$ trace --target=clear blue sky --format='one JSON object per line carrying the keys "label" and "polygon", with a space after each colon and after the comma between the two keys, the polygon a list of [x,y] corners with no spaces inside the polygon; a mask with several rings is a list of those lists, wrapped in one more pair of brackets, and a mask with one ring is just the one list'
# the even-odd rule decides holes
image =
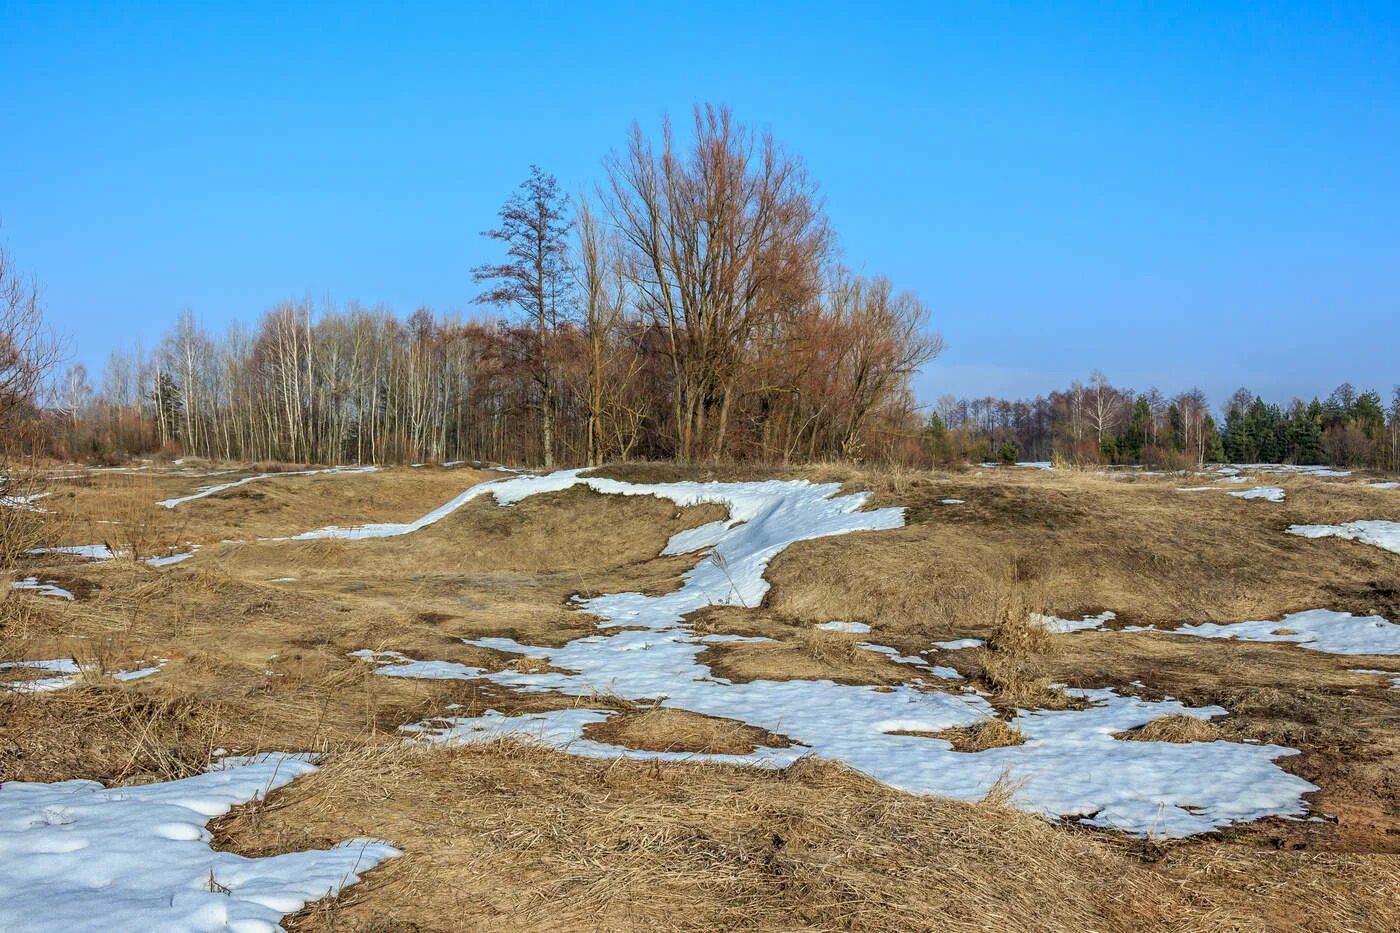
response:
{"label": "clear blue sky", "polygon": [[1023,4],[618,4],[301,4],[0,3],[0,239],[45,285],[49,312],[94,374],[114,344],[153,343],[184,306],[214,330],[299,296],[465,311],[473,291],[468,270],[491,250],[478,234],[535,160],[573,191],[591,184],[634,118],[653,128],[664,111],[684,116],[695,101],[724,101],[804,155],[822,187],[848,263],[920,293],[949,347],[918,379],[920,394],[1036,394],[1101,368],[1118,384],[1174,390],[1198,383],[1218,402],[1241,382],[1276,397],[1324,392],[1343,379],[1386,391],[1400,379],[1400,4],[1063,3]]}

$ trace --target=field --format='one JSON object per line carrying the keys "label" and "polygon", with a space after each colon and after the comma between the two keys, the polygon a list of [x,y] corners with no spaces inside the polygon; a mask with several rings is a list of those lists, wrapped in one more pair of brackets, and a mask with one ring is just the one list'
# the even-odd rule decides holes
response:
{"label": "field", "polygon": [[[989,467],[961,472],[891,472],[830,465],[787,470],[634,464],[539,476],[464,464],[340,471],[188,462],[117,469],[53,468],[41,484],[47,495],[9,507],[42,519],[40,548],[96,547],[25,554],[5,601],[0,652],[0,676],[0,780],[151,788],[151,798],[60,784],[90,801],[83,810],[30,783],[0,789],[0,912],[46,908],[50,927],[63,928],[63,910],[122,909],[148,921],[167,909],[300,930],[697,928],[1188,930],[1388,930],[1400,928],[1400,626],[1400,491],[1372,476],[1250,467],[1185,475]],[[122,837],[156,845],[140,881]],[[86,873],[73,876],[72,845],[88,822]]]}

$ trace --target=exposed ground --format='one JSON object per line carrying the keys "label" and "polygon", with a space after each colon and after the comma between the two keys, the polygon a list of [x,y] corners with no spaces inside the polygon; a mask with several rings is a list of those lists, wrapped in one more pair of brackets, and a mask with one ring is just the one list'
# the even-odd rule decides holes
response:
{"label": "exposed ground", "polygon": [[[955,668],[1004,712],[1072,703],[1054,684],[1102,688],[1228,709],[1215,723],[1156,721],[1129,738],[1156,741],[1256,740],[1301,750],[1278,764],[1322,788],[1309,801],[1320,821],[1269,819],[1182,841],[1147,840],[1040,820],[1009,807],[1010,786],[977,805],[900,793],[834,764],[806,760],[782,772],[688,763],[585,759],[509,741],[467,748],[405,747],[398,727],[436,717],[582,706],[579,698],[515,693],[487,683],[381,677],[347,653],[368,647],[495,670],[544,662],[462,643],[496,635],[535,645],[562,645],[593,628],[568,602],[576,594],[673,591],[697,557],[657,557],[673,533],[724,517],[723,509],[570,489],[499,507],[487,497],[414,534],[378,540],[258,541],[327,526],[412,520],[496,472],[430,467],[263,479],[167,509],[154,503],[252,474],[194,466],[91,473],[49,482],[49,545],[102,543],[129,556],[104,562],[37,554],[16,571],[69,589],[72,601],[17,590],[5,599],[0,659],[74,658],[91,669],[124,670],[166,659],[158,674],[123,683],[86,673],[77,686],[48,693],[0,693],[0,780],[144,783],[202,771],[217,749],[328,751],[323,769],[216,823],[217,845],[249,856],[324,846],[355,835],[385,838],[404,851],[340,896],[287,919],[289,929],[420,930],[524,928],[1151,929],[1388,930],[1400,927],[1400,691],[1362,669],[1400,670],[1398,657],[1335,656],[1288,644],[1190,638],[1121,628],[1267,619],[1321,607],[1400,620],[1400,556],[1360,543],[1286,535],[1289,524],[1400,518],[1400,491],[1370,488],[1362,477],[1259,476],[1287,493],[1282,503],[1232,497],[1243,485],[1181,493],[1214,478],[1100,475],[1019,469],[914,474],[817,467],[781,473],[639,464],[600,471],[621,480],[812,478],[875,492],[871,506],[906,506],[907,527],[797,543],[772,560],[763,606],[707,608],[689,620],[698,632],[768,637],[772,642],[711,644],[701,659],[730,681],[800,678],[855,684],[910,684],[920,672],[859,647],[865,640],[917,655],[935,642],[977,637],[991,644],[929,653],[928,660]],[[586,737],[640,750],[742,754],[786,739],[740,722],[639,705],[603,694],[585,704],[621,711]],[[1110,630],[1051,635],[1025,627],[1028,611],[1074,618],[1113,610]],[[967,751],[1018,742],[1013,729],[985,728],[938,736]],[[868,636],[814,629],[833,619],[868,624]],[[140,558],[190,550],[196,557],[158,569]]]}

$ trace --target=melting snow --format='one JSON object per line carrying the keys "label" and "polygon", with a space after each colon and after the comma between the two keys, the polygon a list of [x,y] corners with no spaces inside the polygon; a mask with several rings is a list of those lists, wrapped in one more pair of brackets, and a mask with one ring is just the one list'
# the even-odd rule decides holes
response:
{"label": "melting snow", "polygon": [[945,498],[939,500],[940,504],[951,505],[964,504],[965,500],[956,498]]}
{"label": "melting snow", "polygon": [[[18,681],[0,681],[0,689],[8,689],[17,692],[45,692],[66,688],[76,683],[79,675],[86,669],[71,657],[47,660],[17,661],[0,663],[0,671],[25,669],[50,671],[62,675],[57,677]],[[168,659],[160,658],[155,666],[130,670],[120,670],[108,672],[110,676],[119,681],[129,681],[143,678],[159,672]],[[97,675],[102,673],[98,667],[91,667],[90,673]]]}
{"label": "melting snow", "polygon": [[42,583],[37,577],[30,576],[20,580],[13,581],[11,585],[13,589],[34,590],[38,595],[59,597],[70,601],[74,599],[74,594],[51,581]]}
{"label": "melting snow", "polygon": [[[862,530],[888,529],[903,525],[902,509],[863,510],[866,494],[840,496],[837,484],[814,485],[806,482],[631,484],[566,472],[481,483],[415,522],[351,529],[331,528],[301,536],[359,538],[406,534],[440,519],[478,495],[492,493],[503,506],[529,495],[584,484],[603,494],[655,495],[681,505],[712,503],[728,506],[729,518],[679,533],[667,543],[666,555],[706,550],[677,591],[656,597],[630,591],[578,601],[577,608],[597,617],[599,631],[557,647],[525,645],[509,638],[476,638],[467,644],[545,659],[549,671],[486,670],[454,662],[413,660],[398,652],[354,651],[385,676],[484,680],[523,691],[551,691],[578,697],[604,693],[747,723],[792,738],[812,754],[838,760],[900,790],[978,800],[1005,774],[1018,783],[1017,804],[1048,817],[1072,817],[1134,833],[1184,836],[1272,814],[1297,815],[1307,812],[1300,795],[1316,788],[1272,763],[1294,749],[1226,742],[1183,744],[1119,741],[1112,735],[1173,713],[1208,718],[1226,713],[1217,707],[1191,709],[1173,701],[1151,702],[1105,690],[1071,692],[1091,703],[1086,710],[1022,713],[1013,724],[1027,737],[1024,745],[975,753],[955,752],[949,742],[920,735],[988,720],[995,712],[982,696],[919,689],[908,684],[879,688],[813,680],[724,681],[698,660],[706,645],[686,626],[684,615],[710,605],[759,606],[769,586],[762,574],[771,558],[794,542]],[[573,752],[584,726],[606,711],[575,710],[557,713],[433,720],[414,729],[423,736],[449,741],[483,741],[526,733]],[[763,749],[743,763],[780,763],[792,750]],[[933,671],[921,658],[901,656],[892,648],[864,646]],[[1093,628],[1113,615],[1105,613],[1071,626]],[[659,753],[628,750],[631,757],[654,757]],[[603,752],[585,744],[583,753]]]}
{"label": "melting snow", "polygon": [[[1290,474],[1317,477],[1337,478],[1353,475],[1351,470],[1338,470],[1320,465],[1307,465],[1254,463],[1232,465],[1229,470],[1235,472],[1242,470],[1270,474]],[[1226,472],[1227,468],[1222,468],[1220,472]]]}
{"label": "melting snow", "polygon": [[1097,615],[1085,617],[1079,620],[1064,619],[1056,616],[1033,613],[1030,617],[1031,622],[1040,626],[1051,633],[1062,634],[1088,630],[1099,630],[1103,628],[1104,623],[1115,618],[1115,613],[1111,611],[1106,611]]}
{"label": "melting snow", "polygon": [[0,687],[19,693],[47,692],[68,687],[76,682],[76,675],[81,674],[81,668],[72,658],[6,662],[0,663],[0,671],[15,670],[40,670],[52,672],[61,676],[28,680],[0,682]]}
{"label": "melting snow", "polygon": [[1262,499],[1274,502],[1282,502],[1285,497],[1285,492],[1281,487],[1260,486],[1246,490],[1228,493],[1232,496],[1244,499]]}
{"label": "melting snow", "polygon": [[384,841],[353,839],[332,849],[294,852],[261,859],[211,849],[207,821],[313,770],[314,765],[291,756],[265,755],[249,759],[227,759],[209,772],[177,781],[109,789],[94,781],[75,780],[53,783],[6,782],[0,788],[0,913],[5,927],[33,931],[66,931],[78,929],[275,931],[283,915],[359,881],[359,874],[400,853]]}
{"label": "melting snow", "polygon": [[[31,548],[26,553],[38,555],[49,554],[69,555],[94,560],[108,560],[128,556],[129,552],[125,550],[112,551],[106,544],[79,545]],[[157,568],[177,563],[192,557],[198,549],[198,545],[194,545],[191,551],[164,556],[152,556],[143,561],[150,566]]]}
{"label": "melting snow", "polygon": [[967,648],[979,647],[985,645],[985,640],[978,638],[963,638],[954,640],[938,642],[933,643],[934,647],[945,650],[955,650]]}
{"label": "melting snow", "polygon": [[1380,489],[1391,489],[1400,488],[1400,482],[1390,481],[1384,482],[1375,482],[1368,484],[1372,487]]}
{"label": "melting snow", "polygon": [[147,558],[145,562],[150,566],[155,567],[162,567],[171,565],[193,557],[198,546],[191,551],[164,556]]}
{"label": "melting snow", "polygon": [[262,473],[237,480],[204,488],[193,494],[159,501],[158,504],[171,510],[184,503],[220,493],[226,490],[257,481],[278,477],[346,473],[365,473],[377,471],[377,466],[352,467],[338,466],[330,468],[296,471]]}
{"label": "melting snow", "polygon": [[116,556],[106,545],[100,544],[30,548],[27,553],[34,554],[63,554],[98,560],[108,560]]}
{"label": "melting snow", "polygon": [[50,492],[41,492],[28,495],[8,495],[0,496],[0,506],[23,511],[40,512],[49,511],[33,505],[36,500],[49,496]]}
{"label": "melting snow", "polygon": [[832,631],[861,634],[869,633],[871,629],[869,625],[861,622],[837,621],[830,621],[816,625],[816,629]]}
{"label": "melting snow", "polygon": [[1390,678],[1390,684],[1393,688],[1400,689],[1400,672],[1376,669],[1350,669],[1350,672],[1354,673],[1370,675],[1380,675]]}
{"label": "melting snow", "polygon": [[1349,522],[1339,525],[1294,525],[1287,528],[1288,533],[1308,538],[1317,538],[1333,536],[1368,544],[1400,554],[1400,522],[1384,520],[1362,520]]}
{"label": "melting snow", "polygon": [[1291,642],[1316,651],[1344,655],[1400,655],[1400,626],[1379,616],[1355,616],[1349,613],[1323,609],[1316,609],[1287,615],[1278,621],[1250,621],[1228,624],[1207,623],[1182,626],[1167,633],[1212,638],[1234,638],[1251,641],[1270,642]]}

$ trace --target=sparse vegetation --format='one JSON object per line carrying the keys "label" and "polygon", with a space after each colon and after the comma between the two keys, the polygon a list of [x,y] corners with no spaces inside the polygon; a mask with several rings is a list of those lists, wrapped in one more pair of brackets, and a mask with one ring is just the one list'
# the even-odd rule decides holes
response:
{"label": "sparse vegetation", "polygon": [[[945,655],[1003,711],[1002,717],[934,734],[968,756],[1024,741],[1008,721],[1017,709],[1061,709],[1078,702],[1048,685],[1119,686],[1230,710],[1218,723],[1171,715],[1115,737],[1146,742],[1262,741],[1302,748],[1292,767],[1324,788],[1314,806],[1337,822],[1251,824],[1218,841],[1156,845],[1151,866],[1115,837],[1053,826],[1015,810],[1012,783],[979,806],[908,796],[824,763],[803,763],[777,774],[680,763],[587,761],[509,741],[463,750],[401,747],[398,726],[445,716],[542,711],[581,701],[472,683],[377,677],[346,653],[364,646],[496,670],[547,671],[545,659],[466,646],[462,637],[505,636],[528,644],[559,645],[588,632],[588,619],[564,608],[575,593],[670,592],[696,557],[657,558],[670,534],[722,517],[722,510],[574,491],[531,498],[507,510],[483,500],[408,538],[365,541],[256,542],[324,524],[408,519],[489,474],[469,470],[395,469],[355,476],[289,476],[188,503],[170,516],[179,539],[204,544],[196,559],[158,572],[130,562],[25,556],[22,572],[60,579],[81,596],[71,603],[17,592],[3,634],[7,657],[72,657],[101,672],[168,657],[159,675],[122,684],[100,676],[58,693],[6,696],[0,722],[0,778],[141,783],[199,771],[215,750],[313,749],[331,753],[323,770],[216,824],[218,843],[251,856],[380,834],[406,850],[340,899],[288,919],[293,930],[399,924],[627,926],[662,909],[680,925],[896,927],[913,911],[935,909],[954,927],[977,928],[990,909],[1017,911],[1018,898],[1057,898],[1045,923],[1115,930],[1182,922],[1203,929],[1274,924],[1305,910],[1325,925],[1379,929],[1392,917],[1400,876],[1389,850],[1397,806],[1386,777],[1400,756],[1394,699],[1335,659],[1287,646],[1115,632],[1052,635],[1030,617],[1048,606],[1071,618],[1110,605],[1128,622],[1169,626],[1209,599],[1221,618],[1272,617],[1312,603],[1399,616],[1384,552],[1308,547],[1278,537],[1277,524],[1295,510],[1315,516],[1388,502],[1364,486],[1290,477],[1282,519],[1215,498],[1177,495],[1166,479],[1125,484],[1087,473],[899,474],[828,465],[776,475],[842,481],[910,508],[905,529],[807,542],[781,554],[767,572],[775,587],[760,606],[711,607],[695,620],[699,631],[768,637],[767,642],[710,645],[703,656],[716,675],[736,679],[824,678],[887,689],[925,675],[858,646],[867,637],[814,628],[831,618],[878,621],[878,641],[912,654],[938,640],[982,637],[987,645]],[[702,755],[784,747],[787,737],[734,722],[597,695],[582,702],[615,711],[585,737],[626,747]],[[171,466],[53,485],[51,518],[78,534],[70,516],[142,512],[132,503],[187,493],[202,480]],[[641,481],[705,476],[711,468],[635,465],[606,471]],[[934,506],[948,495],[967,500],[961,515]],[[725,480],[775,475],[727,468]]]}

